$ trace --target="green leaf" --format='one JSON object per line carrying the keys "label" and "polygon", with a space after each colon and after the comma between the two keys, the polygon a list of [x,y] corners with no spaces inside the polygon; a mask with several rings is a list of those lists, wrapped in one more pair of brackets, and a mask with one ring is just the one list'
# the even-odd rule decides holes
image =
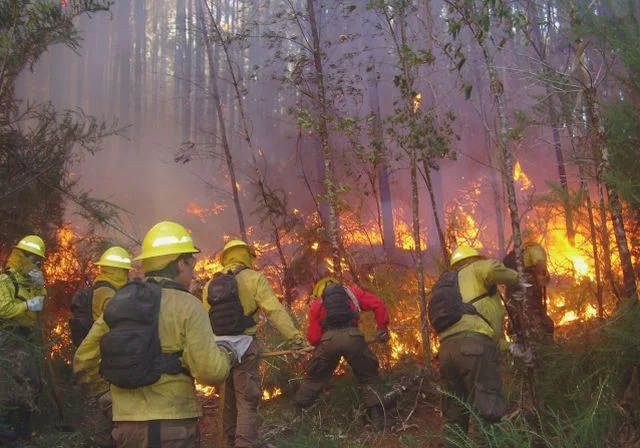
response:
{"label": "green leaf", "polygon": [[464,88],[465,100],[469,100],[471,95],[473,86],[471,84],[467,84]]}

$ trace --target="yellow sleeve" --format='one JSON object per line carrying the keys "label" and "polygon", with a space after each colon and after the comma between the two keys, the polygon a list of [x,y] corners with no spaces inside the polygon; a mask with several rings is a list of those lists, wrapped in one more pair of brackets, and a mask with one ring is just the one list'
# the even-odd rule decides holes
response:
{"label": "yellow sleeve", "polygon": [[189,309],[190,314],[187,319],[186,325],[185,344],[182,359],[185,365],[192,375],[199,383],[207,385],[219,384],[223,382],[229,373],[231,367],[227,355],[216,345],[208,315],[204,308],[198,304],[197,306],[191,307]]}
{"label": "yellow sleeve", "polygon": [[110,330],[101,315],[94,323],[88,334],[76,351],[73,361],[73,369],[79,383],[86,385],[91,394],[95,396],[101,395],[109,390],[109,384],[103,379],[99,373],[100,359],[100,339]]}
{"label": "yellow sleeve", "polygon": [[257,279],[256,292],[255,300],[261,310],[262,309],[268,319],[275,327],[282,336],[287,340],[293,340],[301,338],[301,334],[296,328],[290,316],[282,304],[278,299],[264,275],[260,274]]}
{"label": "yellow sleeve", "polygon": [[14,295],[16,294],[15,287],[11,280],[7,275],[3,275],[0,279],[0,319],[11,319],[21,315],[28,311],[27,303]]}
{"label": "yellow sleeve", "polygon": [[210,279],[209,281],[207,281],[203,288],[202,293],[202,301],[206,311],[209,312],[211,307],[209,303],[208,302],[208,288],[211,281]]}
{"label": "yellow sleeve", "polygon": [[92,317],[94,321],[103,313],[105,308],[110,300],[115,296],[115,292],[112,288],[103,286],[98,288],[93,292],[92,309]]}
{"label": "yellow sleeve", "polygon": [[485,260],[486,265],[484,274],[486,287],[490,288],[495,285],[503,284],[508,285],[513,285],[517,284],[519,280],[517,271],[507,268],[504,264],[497,260]]}

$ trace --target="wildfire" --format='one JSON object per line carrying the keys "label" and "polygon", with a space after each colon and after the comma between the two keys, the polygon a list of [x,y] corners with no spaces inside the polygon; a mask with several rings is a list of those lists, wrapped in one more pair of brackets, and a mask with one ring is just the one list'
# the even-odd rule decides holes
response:
{"label": "wildfire", "polygon": [[519,183],[521,187],[521,191],[527,190],[531,189],[533,185],[528,176],[524,172],[519,161],[518,160],[514,166],[514,171],[513,176],[515,181]]}
{"label": "wildfire", "polygon": [[274,387],[274,388],[270,390],[265,388],[262,392],[262,401],[268,401],[282,395],[282,389],[278,387]]}
{"label": "wildfire", "polygon": [[402,342],[399,337],[399,335],[396,331],[390,330],[389,333],[390,338],[389,343],[390,353],[392,361],[391,363],[392,367],[401,357],[408,355],[416,355],[421,342],[421,335],[417,330],[412,335],[411,342]]}
{"label": "wildfire", "polygon": [[81,270],[80,264],[78,260],[74,233],[69,225],[63,225],[57,232],[58,250],[49,254],[44,265],[44,269],[48,284],[59,282],[67,282],[71,279],[78,276]]}
{"label": "wildfire", "polygon": [[202,385],[196,382],[195,384],[196,392],[200,395],[209,398],[216,396],[217,396],[216,391],[217,393],[217,390],[215,386],[208,386]]}
{"label": "wildfire", "polygon": [[414,97],[413,102],[413,112],[416,113],[419,109],[422,101],[422,97],[421,93],[417,93]]}
{"label": "wildfire", "polygon": [[222,204],[215,204],[209,208],[204,208],[199,206],[194,202],[189,202],[185,211],[188,214],[198,217],[201,222],[205,224],[207,216],[214,216],[218,215],[226,209],[226,205]]}
{"label": "wildfire", "polygon": [[65,364],[70,365],[72,364],[72,343],[68,324],[61,319],[56,324],[49,332],[49,341],[52,341],[49,351],[49,356],[52,360],[60,358]]}

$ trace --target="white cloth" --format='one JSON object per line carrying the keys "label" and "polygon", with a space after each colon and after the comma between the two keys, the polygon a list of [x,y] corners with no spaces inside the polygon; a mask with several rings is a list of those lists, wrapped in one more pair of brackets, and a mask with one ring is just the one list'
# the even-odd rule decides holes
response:
{"label": "white cloth", "polygon": [[239,364],[242,360],[242,357],[245,353],[253,341],[254,337],[249,335],[234,335],[232,336],[216,336],[216,340],[221,341],[226,341],[233,345],[233,347],[237,354]]}

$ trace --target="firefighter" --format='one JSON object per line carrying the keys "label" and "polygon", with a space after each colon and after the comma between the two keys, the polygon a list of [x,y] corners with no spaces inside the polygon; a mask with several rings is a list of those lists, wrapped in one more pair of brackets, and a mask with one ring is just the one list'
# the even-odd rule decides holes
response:
{"label": "firefighter", "polygon": [[100,375],[109,382],[113,402],[114,438],[118,448],[144,448],[161,446],[179,448],[192,448],[198,446],[200,437],[196,421],[202,414],[193,379],[201,384],[210,385],[223,383],[235,358],[235,352],[230,345],[216,342],[206,312],[198,300],[188,292],[195,264],[195,254],[200,253],[184,226],[164,220],[151,228],[143,240],[141,253],[135,260],[141,260],[145,279],[130,282],[119,290],[96,321],[74,356],[74,371],[80,382],[91,387],[101,383]]}
{"label": "firefighter", "polygon": [[[554,321],[548,316],[546,291],[550,278],[547,266],[547,253],[542,245],[530,240],[523,245],[524,281],[530,285],[526,291],[526,308],[529,315],[534,337],[540,344],[553,344]],[[511,269],[517,269],[514,249],[504,258],[504,264]],[[511,313],[516,313],[513,309],[513,288],[507,288],[507,299],[506,303]],[[512,322],[512,334],[518,334],[524,330],[519,328],[517,322]]]}
{"label": "firefighter", "polygon": [[[502,284],[515,287],[514,294],[524,295],[524,285],[519,282],[518,273],[504,266],[500,261],[483,257],[477,250],[467,246],[460,246],[452,253],[450,261],[451,270],[457,273],[458,290],[463,302],[475,307],[474,314],[466,313],[457,321],[438,333],[440,344],[439,354],[441,386],[446,393],[442,398],[442,410],[445,420],[445,432],[458,433],[468,431],[470,417],[466,407],[461,402],[468,403],[485,423],[497,423],[506,411],[506,406],[502,393],[499,359],[499,349],[508,349],[515,358],[519,358],[528,367],[533,361],[532,352],[517,344],[507,344],[502,337],[503,333],[502,328],[505,310],[496,286]],[[432,301],[435,294],[432,289]]]}
{"label": "firefighter", "polygon": [[[89,291],[91,299],[88,303],[91,316],[91,325],[101,316],[105,308],[116,292],[127,283],[129,271],[132,269],[131,256],[125,248],[115,246],[106,250],[95,264],[99,267],[100,271]],[[111,434],[113,428],[112,401],[109,384],[103,380],[95,383],[90,391],[91,395],[95,397],[98,410],[94,420],[96,445],[101,448],[110,448],[116,446]]]}
{"label": "firefighter", "polygon": [[42,388],[36,351],[34,347],[37,313],[42,311],[46,294],[42,266],[45,256],[45,243],[39,236],[29,235],[21,239],[13,248],[6,263],[6,270],[0,277],[0,364],[0,439],[28,438],[31,433],[31,414]]}
{"label": "firefighter", "polygon": [[[255,337],[257,329],[258,311],[262,311],[284,339],[288,341],[294,350],[303,349],[306,345],[290,316],[275,294],[264,274],[253,268],[256,257],[255,249],[243,240],[230,240],[223,248],[219,260],[223,268],[223,272],[232,273],[237,285],[236,299],[240,301],[242,318],[247,322],[235,335],[223,334],[233,343],[242,344],[244,340],[248,343],[242,351],[241,362],[233,368],[225,383],[224,401],[222,412],[224,444],[230,447],[251,447],[258,446],[260,420],[258,412],[261,396],[261,389],[259,367],[259,344]],[[218,309],[213,297],[216,276],[205,285],[203,292],[203,302],[212,319],[225,327],[224,317],[233,315],[232,309]],[[215,335],[220,336],[219,332],[214,328]]]}
{"label": "firefighter", "polygon": [[366,409],[365,413],[370,422],[377,427],[384,427],[384,411],[376,389],[379,382],[378,360],[367,344],[362,333],[358,328],[359,315],[360,311],[373,311],[377,326],[376,339],[385,343],[390,339],[387,327],[389,323],[389,314],[383,301],[373,294],[354,286],[346,287],[333,277],[325,277],[316,283],[312,292],[313,299],[310,306],[307,337],[311,345],[317,347],[306,367],[306,374],[295,397],[296,406],[303,409],[310,407],[315,401],[322,390],[326,386],[342,357],[349,363],[360,384],[361,396]]}

